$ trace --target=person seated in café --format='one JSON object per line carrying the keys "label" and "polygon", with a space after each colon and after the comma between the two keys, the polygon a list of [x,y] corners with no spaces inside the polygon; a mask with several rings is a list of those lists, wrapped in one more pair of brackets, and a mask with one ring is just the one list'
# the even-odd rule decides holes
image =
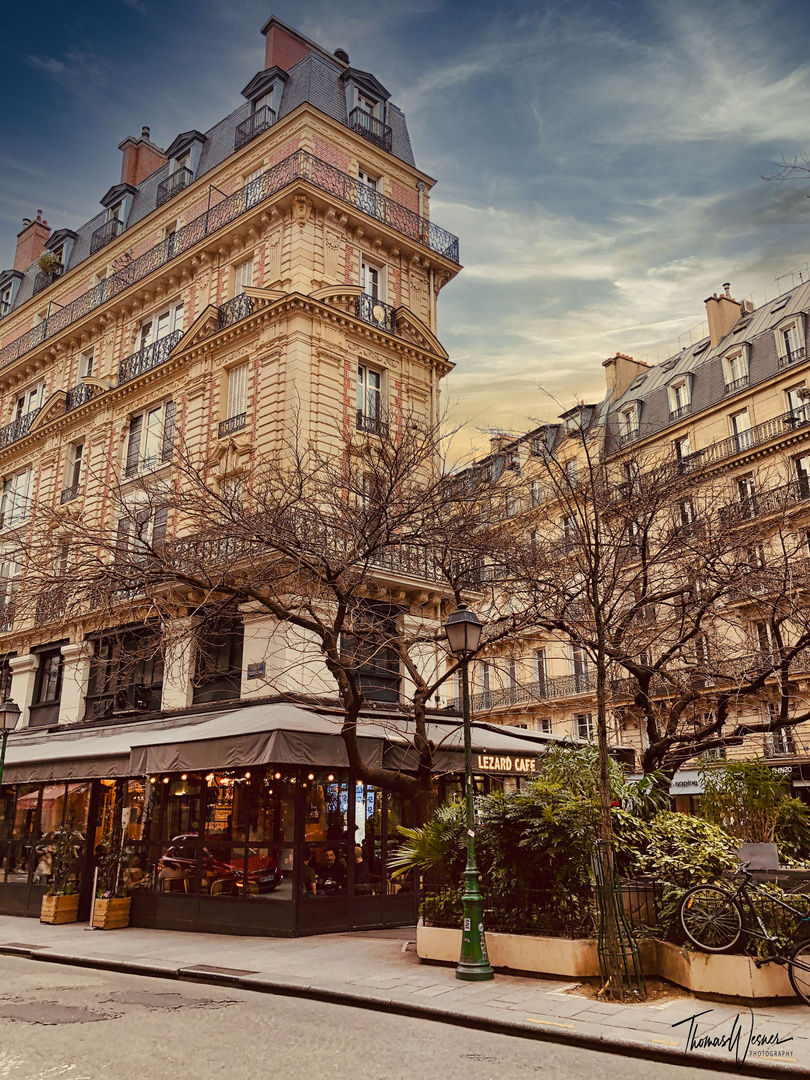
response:
{"label": "person seated in caf\u00e9", "polygon": [[354,846],[354,883],[355,893],[362,894],[367,894],[371,892],[370,873],[370,868],[364,858],[362,847],[359,845]]}
{"label": "person seated in caf\u00e9", "polygon": [[327,848],[324,853],[324,861],[319,868],[319,879],[318,883],[326,893],[338,893],[345,890],[346,878],[346,867],[338,860],[334,848]]}
{"label": "person seated in caf\u00e9", "polygon": [[314,857],[310,847],[305,845],[302,853],[305,861],[302,872],[302,885],[305,896],[313,896],[317,894],[318,873]]}
{"label": "person seated in caf\u00e9", "polygon": [[123,884],[127,889],[142,888],[145,886],[145,876],[142,868],[140,859],[138,855],[133,855],[129,861],[124,871],[123,878]]}

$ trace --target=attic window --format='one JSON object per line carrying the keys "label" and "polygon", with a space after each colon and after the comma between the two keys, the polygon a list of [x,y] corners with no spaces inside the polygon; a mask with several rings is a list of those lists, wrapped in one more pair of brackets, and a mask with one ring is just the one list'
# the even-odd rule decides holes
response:
{"label": "attic window", "polygon": [[772,314],[782,310],[786,307],[790,299],[790,293],[780,299],[775,305],[775,306],[770,309],[770,313]]}
{"label": "attic window", "polygon": [[647,379],[648,373],[644,372],[637,376],[631,384],[628,389],[633,389],[641,385]]}
{"label": "attic window", "polygon": [[706,341],[700,344],[694,349],[693,356],[696,356],[700,355],[708,349],[710,344],[710,340],[708,338]]}
{"label": "attic window", "polygon": [[672,358],[660,364],[660,369],[663,371],[668,371],[672,369],[676,364],[678,358]]}
{"label": "attic window", "polygon": [[750,318],[742,321],[734,328],[733,333],[734,335],[738,334],[750,326],[752,320]]}

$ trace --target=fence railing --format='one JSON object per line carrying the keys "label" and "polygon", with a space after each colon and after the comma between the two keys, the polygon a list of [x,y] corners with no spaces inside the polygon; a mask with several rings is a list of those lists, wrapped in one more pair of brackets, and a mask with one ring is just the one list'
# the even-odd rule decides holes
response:
{"label": "fence railing", "polygon": [[58,279],[64,272],[64,266],[59,265],[48,271],[39,271],[35,277],[33,287],[33,295],[37,294]]}
{"label": "fence railing", "polygon": [[[596,692],[596,677],[594,672],[584,673],[558,677],[530,683],[483,691],[471,696],[471,710],[475,712],[487,711],[497,708],[543,701],[555,698],[581,695]],[[448,701],[448,708],[460,709],[462,703],[458,697]]]}
{"label": "fence railing", "polygon": [[390,153],[392,149],[392,128],[360,108],[354,108],[349,115],[349,128]]}
{"label": "fence railing", "polygon": [[754,448],[773,439],[779,438],[804,425],[810,423],[810,405],[804,405],[793,409],[755,426],[713,443],[680,459],[682,466],[707,466]]}
{"label": "fence railing", "polygon": [[[126,265],[0,350],[0,367],[10,363],[150,274],[296,180],[301,179],[376,218],[402,234],[456,263],[459,263],[459,242],[457,237],[402,205],[370,189],[357,179],[303,150],[299,150],[218,203],[140,256],[129,260]],[[96,230],[91,241],[91,253],[108,243],[123,229],[123,223],[114,219]]]}
{"label": "fence railing", "polygon": [[237,126],[235,134],[234,150],[238,150],[275,123],[276,113],[268,106],[263,106],[255,111],[251,116]]}
{"label": "fence railing", "polygon": [[736,502],[719,508],[718,517],[721,525],[728,526],[794,506],[810,498],[810,477],[803,479],[795,480],[775,488],[749,493]]}
{"label": "fence railing", "polygon": [[218,311],[217,330],[220,331],[252,315],[254,308],[253,299],[243,292],[238,294],[229,301],[219,307]]}
{"label": "fence railing", "polygon": [[27,435],[34,420],[40,411],[40,409],[35,409],[19,417],[7,425],[0,429],[0,448],[4,448]]}
{"label": "fence railing", "polygon": [[90,249],[90,254],[93,254],[108,244],[118,236],[124,230],[124,224],[119,218],[111,218],[101,226],[95,230],[91,236]]}
{"label": "fence railing", "polygon": [[93,389],[88,385],[82,383],[73,387],[67,391],[66,396],[65,411],[68,412],[86,403],[92,397]]}
{"label": "fence railing", "polygon": [[118,385],[123,384],[165,362],[182,337],[182,331],[177,330],[122,360],[119,366]]}
{"label": "fence railing", "polygon": [[246,413],[242,412],[226,419],[218,424],[218,437],[222,438],[237,431],[242,430],[246,425]]}
{"label": "fence railing", "polygon": [[183,166],[169,175],[166,179],[159,184],[156,197],[156,206],[159,207],[192,183],[194,176],[192,170],[187,167]]}
{"label": "fence railing", "polygon": [[357,318],[391,334],[396,334],[395,308],[369,294],[364,293],[356,298],[355,313]]}

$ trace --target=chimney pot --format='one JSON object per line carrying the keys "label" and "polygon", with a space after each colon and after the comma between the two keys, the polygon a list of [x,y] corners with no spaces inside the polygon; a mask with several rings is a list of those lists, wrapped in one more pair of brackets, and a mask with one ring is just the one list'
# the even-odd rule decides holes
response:
{"label": "chimney pot", "polygon": [[347,52],[341,48],[335,49],[333,55],[340,60],[347,64],[349,63],[349,56]]}
{"label": "chimney pot", "polygon": [[731,283],[727,282],[723,284],[724,294],[726,297],[730,297],[730,284]]}
{"label": "chimney pot", "polygon": [[150,128],[147,126],[142,126],[142,133],[141,137],[144,139],[150,139]]}

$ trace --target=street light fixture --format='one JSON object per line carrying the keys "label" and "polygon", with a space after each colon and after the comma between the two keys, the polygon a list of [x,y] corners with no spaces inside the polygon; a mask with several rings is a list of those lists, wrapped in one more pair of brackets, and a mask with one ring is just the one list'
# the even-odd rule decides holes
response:
{"label": "street light fixture", "polygon": [[494,973],[489,963],[484,936],[483,913],[483,897],[480,890],[480,879],[475,856],[474,800],[472,767],[471,727],[468,664],[479,647],[484,626],[475,613],[468,610],[467,605],[461,602],[455,611],[450,615],[444,628],[451,652],[459,659],[462,675],[462,699],[464,740],[467,861],[464,873],[462,941],[460,959],[455,973],[458,979],[469,981],[483,981],[493,979]]}
{"label": "street light fixture", "polygon": [[2,780],[7,741],[10,731],[14,730],[19,719],[21,711],[14,701],[8,699],[0,705],[0,785]]}

